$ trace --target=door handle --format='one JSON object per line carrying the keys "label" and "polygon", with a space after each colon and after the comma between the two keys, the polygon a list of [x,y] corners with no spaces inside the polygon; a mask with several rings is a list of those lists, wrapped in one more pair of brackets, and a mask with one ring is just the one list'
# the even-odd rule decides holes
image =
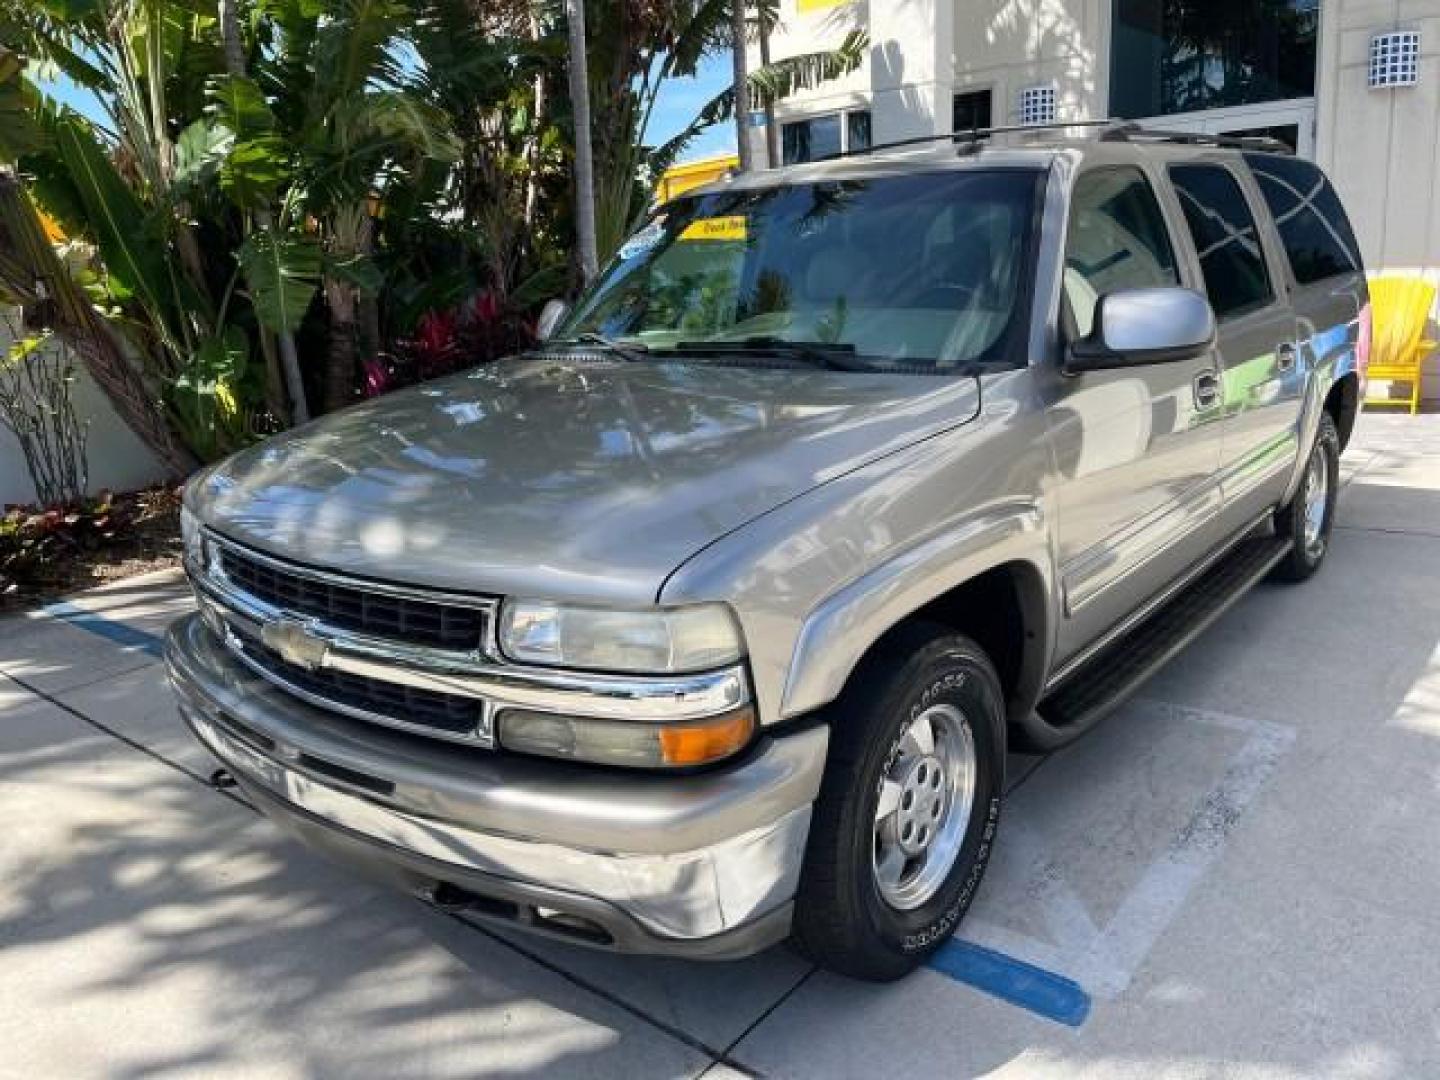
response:
{"label": "door handle", "polygon": [[1216,371],[1208,369],[1197,374],[1193,381],[1194,396],[1196,407],[1201,410],[1207,410],[1214,407],[1220,401],[1220,381]]}
{"label": "door handle", "polygon": [[1280,372],[1288,372],[1294,369],[1296,365],[1298,353],[1296,345],[1291,342],[1284,342],[1277,346],[1276,353],[1277,366]]}

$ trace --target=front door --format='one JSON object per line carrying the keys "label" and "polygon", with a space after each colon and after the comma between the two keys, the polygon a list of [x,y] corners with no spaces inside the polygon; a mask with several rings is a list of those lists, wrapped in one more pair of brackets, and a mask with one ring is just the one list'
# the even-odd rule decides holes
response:
{"label": "front door", "polygon": [[1229,523],[1237,529],[1279,500],[1297,454],[1297,436],[1304,380],[1298,349],[1296,319],[1281,281],[1285,272],[1279,255],[1266,245],[1257,222],[1263,211],[1251,179],[1227,163],[1219,161],[1172,165],[1169,174],[1186,219],[1191,245],[1217,318],[1223,375],[1225,416],[1220,474]]}
{"label": "front door", "polygon": [[[1056,514],[1057,558],[1067,613],[1056,643],[1061,663],[1125,618],[1199,557],[1208,534],[1204,525],[1218,516],[1220,497],[1214,478],[1219,456],[1219,377],[1213,355],[1188,361],[1056,377],[1049,382],[1047,415],[1057,466]],[[1062,324],[1070,341],[1083,337],[1091,330],[1098,300],[1107,293],[1134,288],[1195,285],[1191,271],[1180,263],[1150,175],[1133,166],[1106,166],[1082,174],[1076,181],[1066,251]]]}

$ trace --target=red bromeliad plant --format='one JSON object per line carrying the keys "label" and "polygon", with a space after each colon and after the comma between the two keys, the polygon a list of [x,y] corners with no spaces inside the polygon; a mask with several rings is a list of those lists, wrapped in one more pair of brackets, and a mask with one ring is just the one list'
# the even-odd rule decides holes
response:
{"label": "red bromeliad plant", "polygon": [[398,342],[395,354],[366,362],[364,370],[364,395],[374,397],[399,387],[437,378],[521,352],[535,345],[534,325],[522,312],[504,303],[494,290],[483,289],[454,309],[426,312],[418,321],[413,335]]}

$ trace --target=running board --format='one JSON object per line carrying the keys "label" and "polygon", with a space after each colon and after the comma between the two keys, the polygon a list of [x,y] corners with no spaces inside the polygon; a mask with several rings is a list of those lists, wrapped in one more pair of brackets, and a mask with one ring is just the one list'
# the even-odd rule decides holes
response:
{"label": "running board", "polygon": [[1037,711],[1051,725],[1083,731],[1123,702],[1182,649],[1199,636],[1286,556],[1291,541],[1271,535],[1263,535],[1242,541],[1159,610],[1097,654],[1041,702]]}

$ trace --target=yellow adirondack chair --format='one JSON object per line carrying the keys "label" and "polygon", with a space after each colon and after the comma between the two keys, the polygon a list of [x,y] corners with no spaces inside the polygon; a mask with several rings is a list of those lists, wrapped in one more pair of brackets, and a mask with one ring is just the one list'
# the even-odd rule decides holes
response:
{"label": "yellow adirondack chair", "polygon": [[1372,308],[1373,340],[1368,376],[1372,387],[1379,381],[1408,383],[1410,388],[1410,397],[1366,397],[1366,406],[1405,406],[1412,415],[1419,411],[1423,362],[1438,344],[1425,338],[1424,334],[1436,295],[1436,286],[1425,279],[1399,276],[1375,278],[1369,283]]}

